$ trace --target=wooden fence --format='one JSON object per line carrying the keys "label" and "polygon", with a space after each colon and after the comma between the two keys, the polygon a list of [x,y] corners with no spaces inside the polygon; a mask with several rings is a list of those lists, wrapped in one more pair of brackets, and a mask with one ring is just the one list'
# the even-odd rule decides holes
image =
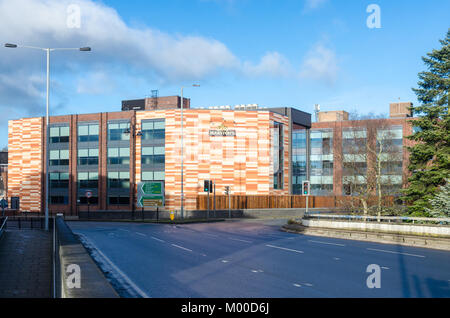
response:
{"label": "wooden fence", "polygon": [[[290,195],[278,196],[280,195],[254,196],[231,196],[231,210],[250,209],[265,209],[276,208],[280,209],[295,208],[305,208],[306,202],[306,197],[298,195]],[[309,208],[347,208],[352,207],[359,208],[363,206],[357,197],[339,196],[309,196],[308,203]],[[215,203],[216,210],[225,210],[229,208],[229,200],[228,196],[217,196],[216,194]],[[207,196],[197,196],[197,210],[207,210],[208,202]],[[383,197],[383,206],[393,206],[395,198],[390,196],[391,197]],[[210,194],[209,201],[210,210],[214,209],[214,196]],[[369,201],[369,205],[372,206],[376,205],[377,197],[372,197]]]}

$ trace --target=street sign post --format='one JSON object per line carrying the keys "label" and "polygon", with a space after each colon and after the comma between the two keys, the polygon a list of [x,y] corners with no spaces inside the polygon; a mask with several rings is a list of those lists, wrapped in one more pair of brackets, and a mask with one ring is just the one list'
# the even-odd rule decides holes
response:
{"label": "street sign post", "polygon": [[86,199],[87,197],[88,213],[88,219],[90,219],[90,199],[92,196],[92,191],[90,190],[86,190],[85,195]]}

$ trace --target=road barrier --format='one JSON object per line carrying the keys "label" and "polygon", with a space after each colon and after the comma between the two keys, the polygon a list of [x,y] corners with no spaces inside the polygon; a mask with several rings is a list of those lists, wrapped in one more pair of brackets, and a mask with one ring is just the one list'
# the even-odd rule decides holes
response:
{"label": "road barrier", "polygon": [[53,294],[54,298],[117,298],[119,296],[90,256],[87,251],[65,222],[62,216],[58,215],[55,219],[54,226],[53,273]]}

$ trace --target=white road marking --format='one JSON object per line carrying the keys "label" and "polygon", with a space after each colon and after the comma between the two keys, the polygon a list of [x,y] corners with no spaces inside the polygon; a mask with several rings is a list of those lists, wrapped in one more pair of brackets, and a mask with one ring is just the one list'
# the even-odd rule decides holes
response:
{"label": "white road marking", "polygon": [[399,254],[409,256],[417,257],[422,258],[426,258],[424,257],[426,256],[413,254],[400,252],[386,250],[376,249],[371,248],[367,248],[367,250],[383,252],[388,253],[395,254]]}
{"label": "white road marking", "polygon": [[128,283],[135,291],[139,295],[144,298],[150,298],[150,296],[138,287],[125,273],[121,270],[104,254],[101,251],[92,241],[87,239],[83,234],[82,236],[86,242],[87,240],[89,243],[102,258]]}
{"label": "white road marking", "polygon": [[119,230],[127,232],[130,232],[130,230],[123,229],[119,229]]}
{"label": "white road marking", "polygon": [[226,260],[223,260],[220,262],[224,263],[228,263],[230,261]]}
{"label": "white road marking", "polygon": [[144,236],[146,237],[148,235],[138,232],[136,232],[137,235]]}
{"label": "white road marking", "polygon": [[294,283],[293,285],[296,287],[301,287],[301,285],[299,284]]}
{"label": "white road marking", "polygon": [[387,267],[380,267],[383,269],[389,270],[391,268]]}
{"label": "white road marking", "polygon": [[343,247],[346,245],[342,244],[335,243],[325,242],[321,241],[309,240],[309,242],[322,244],[331,245],[339,246]]}
{"label": "white road marking", "polygon": [[305,285],[309,287],[312,287],[313,285],[309,283],[302,283]]}
{"label": "white road marking", "polygon": [[253,242],[245,240],[237,239],[229,237],[228,239],[235,241],[237,241],[247,243],[251,243]]}
{"label": "white road marking", "polygon": [[165,241],[155,237],[151,236],[152,239],[162,242],[166,242]]}
{"label": "white road marking", "polygon": [[213,237],[220,237],[218,235],[207,233],[203,233],[206,235]]}
{"label": "white road marking", "polygon": [[191,252],[193,251],[189,249],[175,244],[170,244],[173,246],[187,251]]}
{"label": "white road marking", "polygon": [[334,257],[334,261],[335,260],[337,261],[341,259],[337,257]]}
{"label": "white road marking", "polygon": [[291,249],[277,246],[269,245],[265,245],[268,247],[279,249],[293,252],[300,253],[304,253],[303,251]]}

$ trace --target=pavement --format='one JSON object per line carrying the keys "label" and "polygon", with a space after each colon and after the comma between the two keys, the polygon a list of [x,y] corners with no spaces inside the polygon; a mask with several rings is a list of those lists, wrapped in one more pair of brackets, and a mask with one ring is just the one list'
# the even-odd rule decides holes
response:
{"label": "pavement", "polygon": [[52,233],[41,230],[7,230],[0,240],[0,298],[51,298],[52,269]]}
{"label": "pavement", "polygon": [[[254,298],[351,297],[450,297],[450,252],[422,248],[293,234],[279,231],[286,220],[241,220],[207,224],[190,224],[182,225],[94,222],[69,222],[69,226],[81,237],[97,261],[115,283],[116,288],[122,297],[184,297]],[[372,272],[366,272],[370,264],[378,264],[380,271],[380,288],[368,288],[367,281]]]}

